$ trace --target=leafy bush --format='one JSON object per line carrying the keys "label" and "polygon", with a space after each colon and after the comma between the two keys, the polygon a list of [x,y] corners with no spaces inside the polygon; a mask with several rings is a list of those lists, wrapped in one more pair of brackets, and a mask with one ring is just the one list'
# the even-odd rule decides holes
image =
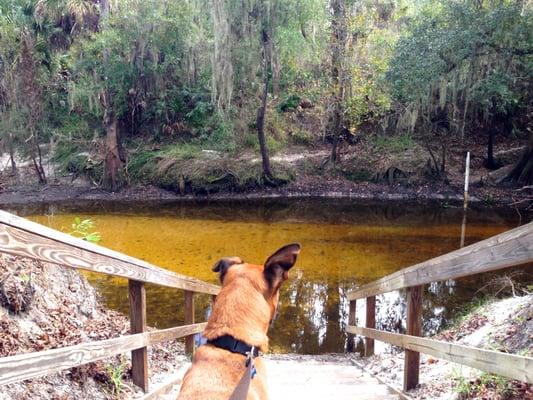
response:
{"label": "leafy bush", "polygon": [[291,95],[287,97],[277,106],[278,113],[279,112],[288,112],[293,110],[297,108],[301,101],[301,98],[297,95]]}

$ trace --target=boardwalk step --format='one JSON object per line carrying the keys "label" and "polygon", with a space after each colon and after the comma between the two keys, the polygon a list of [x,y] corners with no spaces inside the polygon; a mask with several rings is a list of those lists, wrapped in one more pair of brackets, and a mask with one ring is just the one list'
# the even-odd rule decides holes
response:
{"label": "boardwalk step", "polygon": [[[298,399],[303,398],[307,400],[321,400],[330,398],[337,400],[353,399],[364,400],[400,400],[399,396],[390,390],[386,385],[382,384],[368,373],[353,365],[342,362],[316,362],[311,359],[305,360],[284,360],[266,359],[270,396],[271,400],[290,398]],[[172,388],[160,393],[158,397],[151,397],[163,400],[175,400],[179,392],[180,384],[174,384]]]}

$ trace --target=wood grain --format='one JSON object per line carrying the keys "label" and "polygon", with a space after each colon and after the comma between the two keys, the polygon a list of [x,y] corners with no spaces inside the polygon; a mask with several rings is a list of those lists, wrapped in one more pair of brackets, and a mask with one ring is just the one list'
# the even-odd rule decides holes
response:
{"label": "wood grain", "polygon": [[[184,291],[185,299],[184,303],[185,319],[185,324],[189,325],[194,324],[195,317],[194,312],[194,293],[190,291]],[[185,337],[185,354],[192,356],[194,353],[195,346],[194,345],[194,335],[190,335]]]}
{"label": "wood grain", "polygon": [[346,331],[350,333],[371,337],[375,339],[408,349],[431,355],[435,357],[482,370],[491,373],[497,374],[511,379],[515,379],[529,383],[533,383],[533,358],[521,356],[477,348],[419,337],[387,332],[362,327],[352,326],[347,326]]}
{"label": "wood grain", "polygon": [[348,300],[358,299],[380,294],[412,286],[416,286],[438,281],[457,278],[533,262],[533,222],[527,224],[477,243],[401,270],[397,272],[365,285],[347,295]]}
{"label": "wood grain", "polygon": [[[407,288],[407,335],[414,336],[421,336],[422,328],[422,298],[423,290],[422,286],[416,286]],[[403,385],[404,391],[408,391],[417,387],[419,382],[420,353],[412,350],[407,349],[405,352],[404,365],[404,374]]]}
{"label": "wood grain", "polygon": [[[143,282],[129,280],[130,323],[131,334],[142,333],[146,331],[146,290]],[[132,380],[134,384],[138,386],[146,393],[148,390],[148,354],[147,347],[143,347],[138,349],[132,350],[131,358],[132,366]]]}
{"label": "wood grain", "polygon": [[0,252],[34,259],[59,265],[82,269],[159,285],[209,294],[218,294],[220,287],[196,279],[174,273],[152,265],[145,262],[62,233],[2,211],[0,211]]}
{"label": "wood grain", "polygon": [[[371,296],[366,299],[366,324],[365,324],[367,328],[375,328],[376,319],[375,315],[376,311],[376,300],[375,296]],[[374,339],[369,337],[365,337],[365,357],[369,357],[374,355]]]}
{"label": "wood grain", "polygon": [[157,331],[135,334],[107,340],[85,343],[73,346],[0,358],[0,385],[11,383],[50,374],[77,366],[96,361],[132,350],[162,342],[179,338],[202,331],[207,323],[201,323],[192,325],[176,327]]}

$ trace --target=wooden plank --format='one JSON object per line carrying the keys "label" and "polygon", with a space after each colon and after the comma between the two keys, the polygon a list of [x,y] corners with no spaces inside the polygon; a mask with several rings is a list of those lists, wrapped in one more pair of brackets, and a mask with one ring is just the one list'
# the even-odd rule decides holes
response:
{"label": "wooden plank", "polygon": [[187,337],[187,336],[202,332],[205,328],[208,323],[200,323],[170,328],[162,330],[153,331],[149,333],[150,337],[150,344],[160,343],[179,338]]}
{"label": "wooden plank", "polygon": [[[422,324],[422,300],[423,286],[416,286],[407,288],[407,334],[411,336],[421,336]],[[404,391],[408,391],[417,387],[419,382],[420,353],[412,350],[407,349],[405,352],[404,365],[404,374],[403,385]]]}
{"label": "wooden plank", "polygon": [[218,294],[220,287],[192,278],[174,273],[147,263],[71,236],[14,216],[0,210],[0,252],[35,259],[40,261],[112,275],[143,282],[209,294]]}
{"label": "wooden plank", "polygon": [[[352,325],[352,326],[356,325],[356,300],[353,300],[349,302],[349,304],[348,325]],[[352,335],[348,335],[347,352],[353,352],[355,351],[354,344],[355,346],[354,340],[354,336]]]}
{"label": "wooden plank", "polygon": [[425,338],[381,331],[368,328],[353,326],[347,326],[346,331],[350,333],[371,337],[375,339],[408,349],[420,352],[463,365],[482,370],[491,373],[533,384],[533,358],[526,357],[451,343]]}
{"label": "wooden plank", "polygon": [[[375,315],[376,309],[376,300],[375,296],[371,296],[366,299],[366,324],[365,324],[367,328],[375,328],[376,319]],[[365,337],[365,357],[368,357],[374,355],[374,339],[369,337]]]}
{"label": "wooden plank", "polygon": [[[130,321],[130,329],[132,334],[141,333],[146,332],[146,290],[143,282],[129,280]],[[138,386],[146,393],[148,390],[148,355],[147,346],[133,350],[131,355],[132,369],[132,380],[134,384]]]}
{"label": "wooden plank", "polygon": [[123,353],[135,348],[146,346],[149,342],[149,338],[147,334],[137,334],[101,341],[85,343],[78,345],[57,349],[0,358],[0,385],[40,376],[46,375],[66,369],[106,358],[115,355]]}
{"label": "wooden plank", "polygon": [[[185,316],[185,324],[189,325],[194,323],[195,318],[194,311],[194,293],[190,291],[185,291],[185,302],[184,306]],[[192,356],[194,353],[195,346],[194,345],[194,335],[190,335],[185,337],[185,354]]]}
{"label": "wooden plank", "polygon": [[0,385],[11,383],[31,378],[47,375],[91,362],[100,360],[135,349],[158,343],[183,337],[201,331],[205,328],[206,323],[176,327],[162,330],[131,335],[100,341],[84,343],[73,346],[0,358]]}
{"label": "wooden plank", "polygon": [[363,286],[347,295],[348,300],[359,299],[408,287],[421,285],[437,281],[457,278],[533,262],[533,222],[508,231],[477,243],[404,269]]}

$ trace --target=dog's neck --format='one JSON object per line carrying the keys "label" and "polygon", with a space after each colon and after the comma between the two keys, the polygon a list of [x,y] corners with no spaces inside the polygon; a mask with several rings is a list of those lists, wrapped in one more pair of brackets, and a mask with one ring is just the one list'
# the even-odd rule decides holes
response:
{"label": "dog's neck", "polygon": [[213,312],[209,318],[207,326],[203,334],[209,340],[213,340],[224,335],[229,335],[252,346],[259,348],[262,352],[266,352],[268,348],[268,338],[267,333],[272,311],[265,298],[257,289],[248,285],[242,285],[237,282],[233,282],[222,288],[213,306]]}

